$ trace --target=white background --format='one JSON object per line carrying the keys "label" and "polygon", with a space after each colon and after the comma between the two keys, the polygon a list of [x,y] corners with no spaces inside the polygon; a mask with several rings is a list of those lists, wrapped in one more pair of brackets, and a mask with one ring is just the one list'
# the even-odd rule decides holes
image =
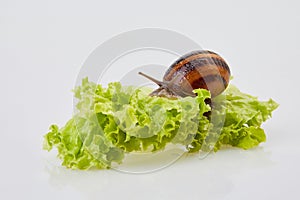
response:
{"label": "white background", "polygon": [[[1,151],[0,174],[0,199],[166,199],[299,199],[300,160],[299,133],[298,127],[300,94],[299,86],[300,30],[300,7],[298,1],[155,1],[105,1],[96,3],[91,1],[42,1],[0,0],[0,87],[1,95],[0,106],[1,114],[0,119]],[[272,118],[264,125],[267,135],[267,142],[254,149],[247,151],[232,149],[220,151],[203,160],[198,160],[196,156],[184,157],[170,167],[155,173],[140,175],[125,174],[111,170],[89,171],[72,171],[49,163],[46,158],[48,154],[42,151],[42,138],[51,123],[64,124],[72,115],[72,89],[81,66],[91,51],[100,44],[115,35],[125,31],[145,27],[155,27],[171,29],[190,37],[206,49],[211,49],[221,54],[231,66],[234,82],[241,90],[259,97],[265,100],[271,97],[281,105]]]}

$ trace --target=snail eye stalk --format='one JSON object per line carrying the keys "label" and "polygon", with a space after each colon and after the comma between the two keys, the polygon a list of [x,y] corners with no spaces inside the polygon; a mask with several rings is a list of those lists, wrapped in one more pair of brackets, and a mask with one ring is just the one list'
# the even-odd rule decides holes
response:
{"label": "snail eye stalk", "polygon": [[164,83],[156,79],[145,74],[141,72],[138,72],[138,74],[143,76],[157,84],[158,86],[162,86],[163,84]]}

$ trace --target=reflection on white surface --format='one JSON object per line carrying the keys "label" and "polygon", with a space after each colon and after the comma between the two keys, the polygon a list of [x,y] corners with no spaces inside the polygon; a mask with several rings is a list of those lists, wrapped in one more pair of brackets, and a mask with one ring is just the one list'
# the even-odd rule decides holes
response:
{"label": "reflection on white surface", "polygon": [[[186,154],[178,161],[171,166],[153,173],[143,174],[138,175],[123,173],[113,170],[92,170],[88,171],[70,170],[50,162],[46,162],[45,171],[49,176],[48,182],[53,188],[60,189],[72,188],[79,196],[83,196],[87,199],[93,199],[97,197],[102,198],[102,194],[114,196],[131,195],[129,196],[138,198],[141,194],[143,197],[148,196],[139,192],[143,191],[149,194],[149,199],[153,199],[153,196],[163,199],[173,197],[178,199],[185,198],[185,194],[181,191],[190,191],[186,196],[205,197],[210,197],[210,199],[217,199],[225,196],[231,192],[236,186],[235,184],[239,177],[256,170],[261,171],[274,167],[275,163],[270,160],[271,153],[265,152],[263,148],[257,148],[252,150],[246,151],[233,148],[219,150],[216,154],[210,154],[207,158],[202,160],[198,159],[197,154]],[[163,192],[168,190],[168,193]]]}
{"label": "reflection on white surface", "polygon": [[174,163],[186,152],[186,148],[184,146],[180,145],[167,145],[167,146],[163,151],[153,152],[155,153],[149,152],[144,152],[146,153],[138,152],[134,153],[136,152],[126,154],[125,159],[124,157],[123,163],[114,165],[111,167],[114,169],[121,172],[128,173],[138,174],[141,173],[151,173],[166,168]]}

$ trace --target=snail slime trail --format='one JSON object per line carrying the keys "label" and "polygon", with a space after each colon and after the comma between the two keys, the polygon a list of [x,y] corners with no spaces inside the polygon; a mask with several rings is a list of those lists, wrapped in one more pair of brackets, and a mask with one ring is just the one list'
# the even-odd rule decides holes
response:
{"label": "snail slime trail", "polygon": [[[147,78],[157,84],[159,88],[153,91],[150,95],[170,98],[174,98],[190,96],[195,96],[192,90],[200,88],[209,90],[212,98],[222,93],[227,87],[229,83],[231,73],[229,67],[223,58],[216,53],[206,50],[200,50],[198,51],[193,51],[184,55],[174,62],[168,69],[164,75],[163,81],[157,80],[141,72],[139,74]],[[208,104],[212,104],[210,100]]]}

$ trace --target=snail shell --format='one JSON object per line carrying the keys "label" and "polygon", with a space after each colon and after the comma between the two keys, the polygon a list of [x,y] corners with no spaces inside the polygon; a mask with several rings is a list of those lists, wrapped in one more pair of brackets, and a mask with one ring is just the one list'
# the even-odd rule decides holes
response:
{"label": "snail shell", "polygon": [[161,87],[154,91],[149,95],[156,96],[162,96],[171,98],[175,97],[196,96],[193,92],[194,89],[202,88],[210,91],[212,97],[217,96],[225,90],[229,83],[231,73],[229,68],[227,64],[223,58],[217,54],[211,51],[205,50],[201,50],[197,51],[194,51],[184,55],[174,62],[169,68],[166,72],[163,78],[163,81],[159,81],[143,73],[139,72],[142,75],[151,80]]}

